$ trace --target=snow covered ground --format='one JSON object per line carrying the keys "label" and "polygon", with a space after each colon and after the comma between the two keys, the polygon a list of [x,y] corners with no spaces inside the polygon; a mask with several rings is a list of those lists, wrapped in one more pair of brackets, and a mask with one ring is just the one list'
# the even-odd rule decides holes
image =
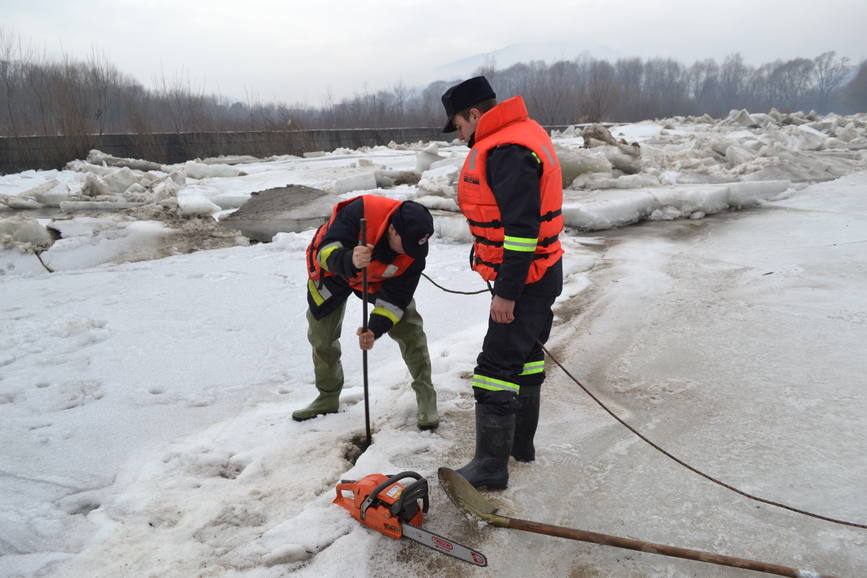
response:
{"label": "snow covered ground", "polygon": [[[232,237],[223,248],[163,257],[176,230],[158,219],[101,215],[58,222],[64,236],[41,254],[54,274],[19,249],[36,240],[17,217],[7,217],[0,272],[0,576],[471,576],[480,575],[661,576],[749,576],[750,572],[476,525],[461,517],[435,483],[437,466],[461,466],[473,453],[473,400],[467,379],[486,329],[487,297],[447,295],[423,279],[416,300],[426,323],[443,422],[436,432],[416,431],[414,397],[395,344],[384,338],[370,354],[374,443],[353,466],[345,458],[364,425],[361,360],[353,335],[361,304],[350,300],[343,345],[347,381],[341,413],[298,424],[289,415],[314,396],[304,313],[304,249],[313,231],[279,234],[272,243],[247,246]],[[863,118],[825,118],[792,125],[734,115],[722,122],[684,118],[620,128],[614,135],[642,143],[641,170],[631,175],[613,166],[589,180],[618,185],[587,188],[586,176],[567,191],[566,282],[549,348],[558,359],[627,421],[685,461],[745,491],[828,516],[867,524],[866,364],[862,352],[867,330],[867,180]],[[560,371],[553,368],[545,385],[536,463],[512,465],[509,490],[485,494],[511,516],[848,576],[867,575],[867,533],[748,501],[679,467],[618,425]],[[333,190],[338,181],[377,169],[420,171],[421,183],[379,191],[448,209],[454,175],[465,148],[441,142],[437,147],[382,147],[307,158],[281,157],[231,165],[246,175],[218,176],[198,167],[167,184],[172,170],[156,171],[138,194],[207,200],[222,210],[253,191],[293,183]],[[481,570],[405,541],[393,541],[363,528],[330,503],[338,480],[414,469],[432,481],[432,508],[423,526],[485,552],[491,565]],[[439,212],[427,274],[451,289],[479,290],[483,283],[466,268],[467,240],[459,217]],[[0,177],[6,205],[52,206],[27,192],[56,178],[55,194],[72,199],[90,174],[72,169]],[[129,187],[146,179],[141,171],[121,192],[103,202],[130,201]],[[590,153],[623,163],[622,151],[610,145]],[[575,147],[575,133],[557,138],[557,147]],[[793,159],[814,178],[804,179],[789,164]]]}

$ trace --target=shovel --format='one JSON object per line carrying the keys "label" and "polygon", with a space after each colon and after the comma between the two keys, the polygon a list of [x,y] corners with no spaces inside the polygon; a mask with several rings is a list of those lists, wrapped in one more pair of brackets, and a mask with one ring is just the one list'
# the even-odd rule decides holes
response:
{"label": "shovel", "polygon": [[507,517],[497,513],[497,509],[489,502],[467,481],[452,469],[441,467],[438,471],[440,485],[455,505],[464,512],[496,527],[507,528],[580,541],[605,545],[726,566],[797,578],[833,578],[831,576],[763,562],[721,555],[708,552],[664,545],[643,541]]}

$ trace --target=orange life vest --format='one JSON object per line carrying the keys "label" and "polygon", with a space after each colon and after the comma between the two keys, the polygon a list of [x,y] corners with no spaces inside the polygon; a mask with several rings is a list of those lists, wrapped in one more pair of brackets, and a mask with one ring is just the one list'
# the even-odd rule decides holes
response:
{"label": "orange life vest", "polygon": [[[562,182],[561,169],[550,138],[544,128],[529,118],[523,99],[518,96],[505,101],[483,114],[476,127],[474,144],[462,168],[457,189],[458,203],[462,212],[467,219],[474,239],[473,268],[488,282],[496,279],[498,266],[503,263],[504,249],[533,252],[534,257],[525,282],[532,283],[540,280],[551,265],[555,264],[563,253],[558,237],[563,228],[562,207]],[[487,180],[486,163],[488,151],[504,144],[517,144],[531,150],[543,168],[540,183],[541,206],[539,235],[537,239],[506,238],[499,207]]]}
{"label": "orange life vest", "polygon": [[[323,247],[319,245],[339,212],[349,203],[359,198],[363,199],[364,207],[364,216],[367,223],[365,244],[376,245],[386,233],[391,215],[402,205],[400,201],[375,195],[362,195],[336,204],[329,220],[318,229],[307,249],[308,274],[311,281],[318,281],[321,277],[338,276],[327,270],[325,264],[331,249],[344,248],[338,243]],[[368,293],[377,293],[383,281],[389,278],[402,275],[415,260],[404,254],[399,254],[392,263],[384,263],[373,259],[367,268],[368,274]],[[360,270],[356,275],[346,280],[352,288],[360,292],[363,287],[362,274]]]}

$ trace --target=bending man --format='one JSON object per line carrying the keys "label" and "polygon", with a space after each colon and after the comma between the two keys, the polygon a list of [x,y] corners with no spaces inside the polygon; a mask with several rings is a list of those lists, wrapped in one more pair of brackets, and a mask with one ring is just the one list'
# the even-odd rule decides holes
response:
{"label": "bending man", "polygon": [[[369,318],[368,331],[358,330],[360,348],[371,349],[375,340],[386,333],[397,342],[411,376],[418,406],[417,426],[421,429],[435,429],[439,424],[435,392],[431,379],[431,364],[422,319],[415,307],[413,296],[424,268],[428,249],[427,240],[433,232],[433,219],[425,207],[412,201],[403,202],[374,195],[364,195],[336,204],[330,219],[317,232],[307,249],[308,281],[308,339],[312,347],[315,381],[319,395],[308,407],[293,412],[293,420],[302,421],[324,414],[337,412],[344,379],[339,341],[347,298],[353,291],[361,298],[363,267],[368,271],[368,298],[374,306]],[[359,245],[361,218],[367,220],[367,239]]]}

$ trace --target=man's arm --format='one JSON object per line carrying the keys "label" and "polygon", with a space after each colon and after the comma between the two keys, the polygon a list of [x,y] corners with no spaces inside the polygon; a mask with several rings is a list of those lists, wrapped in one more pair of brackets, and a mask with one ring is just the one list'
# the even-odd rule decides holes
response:
{"label": "man's arm", "polygon": [[531,150],[519,145],[505,145],[489,151],[487,162],[487,178],[500,210],[505,236],[503,262],[500,266],[493,290],[496,299],[515,301],[522,293],[529,268],[533,259],[540,228],[539,218],[541,207],[540,180],[543,167]]}
{"label": "man's arm", "polygon": [[369,319],[369,328],[377,338],[387,332],[402,318],[406,308],[411,302],[425,266],[425,259],[416,259],[403,275],[384,280],[380,292],[375,295],[374,307]]}
{"label": "man's arm", "polygon": [[363,199],[359,198],[345,206],[339,211],[322,240],[316,257],[320,265],[328,271],[348,279],[356,275],[360,269],[353,264],[353,252],[358,243],[360,234],[360,221],[364,214],[364,208]]}

